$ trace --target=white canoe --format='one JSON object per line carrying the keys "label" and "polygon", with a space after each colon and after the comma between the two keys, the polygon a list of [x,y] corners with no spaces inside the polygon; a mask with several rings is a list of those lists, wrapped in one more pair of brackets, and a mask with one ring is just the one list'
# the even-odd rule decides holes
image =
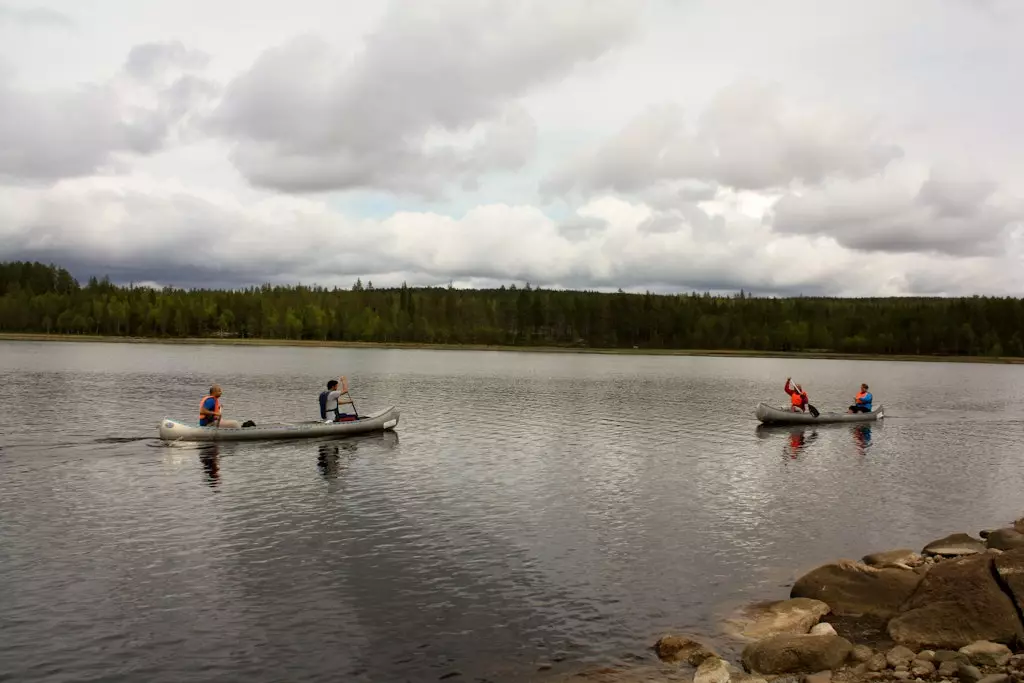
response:
{"label": "white canoe", "polygon": [[242,441],[280,439],[299,439],[341,436],[388,430],[393,430],[399,422],[400,412],[396,407],[392,406],[377,413],[361,416],[358,420],[347,422],[318,422],[262,425],[236,428],[223,428],[212,426],[203,427],[170,419],[162,420],[159,429],[159,436],[162,441]]}
{"label": "white canoe", "polygon": [[792,412],[788,410],[770,406],[762,402],[757,405],[755,412],[757,419],[766,424],[804,424],[827,423],[858,422],[876,421],[884,416],[884,409],[881,405],[870,413],[850,413],[820,412],[819,416],[815,417],[809,412]]}

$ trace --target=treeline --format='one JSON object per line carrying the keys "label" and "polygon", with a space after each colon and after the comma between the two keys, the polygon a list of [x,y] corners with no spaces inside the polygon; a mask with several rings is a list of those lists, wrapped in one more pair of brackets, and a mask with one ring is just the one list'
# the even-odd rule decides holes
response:
{"label": "treeline", "polygon": [[1024,300],[1013,298],[761,298],[742,293],[726,297],[703,294],[661,295],[548,290],[529,286],[479,290],[444,288],[375,288],[358,280],[351,289],[267,285],[240,290],[168,289],[112,285],[108,279],[91,278],[83,287],[65,269],[38,263],[0,263],[0,331],[150,337],[214,337],[539,346],[544,345],[612,348],[699,349],[782,351],[831,351],[851,353],[1024,356],[1021,330],[1024,323]]}

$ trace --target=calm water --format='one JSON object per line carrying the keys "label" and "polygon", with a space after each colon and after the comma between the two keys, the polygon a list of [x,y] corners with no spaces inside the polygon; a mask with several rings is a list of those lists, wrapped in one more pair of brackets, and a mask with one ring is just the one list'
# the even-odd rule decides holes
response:
{"label": "calm water", "polygon": [[[543,662],[554,662],[554,673],[585,663],[650,656],[646,649],[663,630],[716,636],[722,611],[743,600],[783,596],[792,577],[816,563],[892,547],[917,546],[952,531],[971,531],[1010,520],[1024,509],[1023,367],[946,364],[458,352],[0,342],[0,681],[339,681],[524,681]],[[162,416],[194,417],[210,382],[222,383],[226,416],[264,421],[313,419],[322,383],[347,373],[362,412],[396,404],[404,411],[397,434],[327,441],[167,447],[154,438]],[[804,383],[819,409],[843,408],[865,380],[890,416],[871,428],[844,426],[758,430],[752,408],[762,398],[783,405],[782,385],[789,374]]]}

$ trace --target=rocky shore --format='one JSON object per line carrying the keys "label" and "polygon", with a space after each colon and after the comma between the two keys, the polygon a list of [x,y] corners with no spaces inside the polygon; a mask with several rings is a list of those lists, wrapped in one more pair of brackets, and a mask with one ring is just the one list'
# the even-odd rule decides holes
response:
{"label": "rocky shore", "polygon": [[653,646],[661,665],[624,670],[606,669],[576,674],[566,680],[620,683],[687,681],[698,683],[881,683],[892,681],[919,683],[1024,683],[1024,522],[1023,518],[1011,526],[981,532],[978,538],[961,532],[928,544],[919,552],[907,548],[869,554],[859,561],[841,560],[815,568],[794,582],[788,599],[750,605],[727,619],[727,633],[743,646],[739,661],[731,661],[690,635],[665,634]]}

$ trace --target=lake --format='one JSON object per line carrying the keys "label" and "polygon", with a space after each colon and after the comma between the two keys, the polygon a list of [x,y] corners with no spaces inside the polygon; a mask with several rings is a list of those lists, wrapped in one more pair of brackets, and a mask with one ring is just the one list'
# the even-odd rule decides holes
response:
{"label": "lake", "polygon": [[[663,632],[689,632],[718,641],[722,615],[747,600],[787,597],[791,580],[819,563],[896,547],[917,547],[946,534],[1004,524],[1024,512],[1024,367],[971,364],[453,351],[81,343],[2,342],[0,357],[0,681],[125,681],[522,681],[547,664],[553,674],[592,664],[652,658],[649,648]],[[225,416],[261,422],[317,418],[317,395],[328,379],[346,373],[361,412],[396,404],[403,414],[396,433],[327,441],[165,446],[155,438],[162,417],[196,420],[199,402],[212,382],[222,384]],[[803,382],[818,409],[842,410],[865,381],[888,416],[879,424],[762,429],[752,415],[758,400],[784,405],[786,376]]]}

